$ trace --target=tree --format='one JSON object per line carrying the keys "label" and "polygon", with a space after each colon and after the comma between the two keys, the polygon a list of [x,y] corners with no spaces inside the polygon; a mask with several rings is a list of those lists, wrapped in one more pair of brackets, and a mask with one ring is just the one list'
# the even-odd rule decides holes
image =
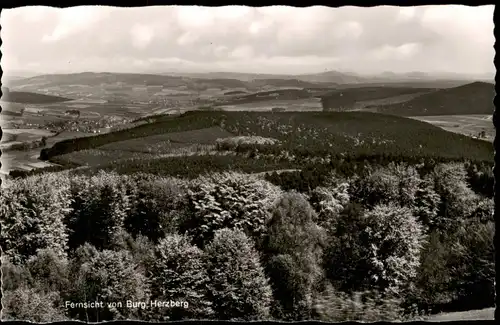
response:
{"label": "tree", "polygon": [[392,205],[379,205],[364,214],[367,226],[364,231],[367,235],[367,239],[369,246],[367,258],[371,267],[367,277],[371,278],[373,287],[378,288],[382,291],[388,290],[396,294],[400,293],[401,289],[406,289],[408,285],[416,276],[420,261],[420,253],[425,239],[422,227],[417,220],[412,214],[409,208]]}
{"label": "tree", "polygon": [[72,203],[72,208],[73,212],[66,218],[66,223],[70,229],[69,246],[73,250],[86,242],[90,243],[100,249],[105,249],[110,248],[113,243],[113,238],[124,227],[124,220],[133,206],[135,191],[130,177],[99,171],[99,173],[90,177],[81,175],[73,177],[71,181]]}
{"label": "tree", "polygon": [[345,292],[361,291],[370,288],[370,280],[367,276],[370,266],[369,262],[367,259],[369,243],[367,234],[363,231],[368,226],[365,217],[364,219],[365,210],[361,205],[355,202],[350,202],[341,212],[338,218],[329,224],[328,233],[328,241],[323,260],[323,264],[327,277],[332,283],[336,289]]}
{"label": "tree", "polygon": [[260,262],[260,258],[251,239],[240,230],[221,229],[216,232],[213,240],[207,247],[208,269],[210,294],[216,319],[249,320],[263,320],[268,319],[272,296],[272,291]]}
{"label": "tree", "polygon": [[134,205],[130,212],[124,220],[125,229],[133,236],[144,235],[156,243],[168,233],[175,233],[178,229],[179,223],[183,214],[183,210],[187,204],[187,194],[183,186],[178,180],[171,178],[166,179],[160,178],[154,179],[140,179],[134,180],[137,185]]}
{"label": "tree", "polygon": [[441,197],[434,191],[433,184],[426,179],[421,182],[418,189],[415,194],[415,198],[412,207],[413,214],[414,214],[425,228],[428,231],[440,226],[440,219],[438,216],[441,199]]}
{"label": "tree", "polygon": [[[70,309],[71,315],[85,321],[95,321],[127,319],[140,319],[141,310],[126,307],[124,302],[128,300],[135,301],[145,301],[149,299],[149,287],[145,275],[138,271],[138,267],[130,253],[124,250],[118,251],[105,250],[99,251],[91,245],[85,244],[75,251],[75,255],[70,264],[73,287],[68,299],[72,302],[101,301],[105,304],[102,308],[78,308]],[[107,305],[118,301],[123,302],[122,306]]]}
{"label": "tree", "polygon": [[282,310],[282,317],[297,320],[309,318],[312,306],[312,296],[315,288],[324,276],[320,265],[321,261],[325,236],[324,230],[315,223],[316,216],[314,211],[304,195],[294,192],[283,194],[273,209],[272,216],[267,225],[267,230],[262,247],[265,257],[267,271],[271,279],[275,299],[280,303],[278,310]]}
{"label": "tree", "polygon": [[477,195],[469,187],[467,183],[467,173],[463,164],[455,163],[437,165],[432,173],[428,177],[429,181],[433,182],[435,191],[441,198],[439,209],[437,222],[439,228],[451,232],[456,231],[463,223],[465,219],[473,213],[478,201]]}
{"label": "tree", "polygon": [[159,320],[171,320],[204,319],[209,318],[213,313],[211,306],[211,302],[207,299],[208,289],[207,285],[210,280],[207,274],[203,251],[191,244],[188,237],[175,234],[171,234],[160,240],[155,250],[155,261],[152,267],[151,273],[152,289],[152,299],[161,300],[169,300],[182,302],[183,306],[179,308],[160,308],[151,310],[151,318]]}
{"label": "tree", "polygon": [[69,185],[68,176],[52,173],[41,175],[32,176],[22,179],[17,179],[9,182],[8,186],[3,189],[0,195],[0,215],[2,222],[2,232],[1,241],[3,252],[12,258],[12,263],[22,263],[37,253],[37,249],[50,248],[54,251],[52,252],[65,259],[68,239],[68,232],[63,220],[71,211]]}
{"label": "tree", "polygon": [[318,187],[314,189],[310,195],[310,201],[318,216],[317,224],[326,229],[330,229],[330,223],[335,219],[348,203],[350,198],[348,193],[349,183],[342,183],[338,185],[330,187]]}
{"label": "tree", "polygon": [[495,275],[495,247],[494,243],[495,229],[494,222],[488,222],[485,224],[475,222],[461,229],[458,233],[458,240],[451,246],[450,267],[452,271],[451,284],[457,294],[457,303],[460,309],[465,308],[469,308],[480,309],[494,306],[495,302],[495,287],[494,283]]}
{"label": "tree", "polygon": [[55,292],[64,293],[70,286],[69,277],[68,260],[59,256],[51,249],[39,249],[36,256],[33,256],[28,260],[26,265],[33,280],[33,286],[43,289],[46,292]]}
{"label": "tree", "polygon": [[266,181],[261,179],[254,175],[248,175],[231,172],[198,177],[190,185],[189,192],[189,215],[182,223],[180,230],[193,236],[195,244],[202,246],[212,239],[215,231],[225,228],[234,228],[243,230],[246,234],[258,240],[262,237],[265,229],[265,223],[270,217],[269,210],[274,202],[279,196],[281,192],[279,188]]}

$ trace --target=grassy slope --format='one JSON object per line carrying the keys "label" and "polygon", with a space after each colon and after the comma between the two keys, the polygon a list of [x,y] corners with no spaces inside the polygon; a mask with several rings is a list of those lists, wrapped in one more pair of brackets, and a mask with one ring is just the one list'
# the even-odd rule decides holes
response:
{"label": "grassy slope", "polygon": [[486,114],[493,114],[494,110],[493,100],[495,95],[494,85],[486,82],[475,82],[465,85],[447,89],[442,89],[432,93],[422,95],[407,102],[396,104],[380,106],[377,111],[385,113],[405,116],[442,115]]}
{"label": "grassy slope", "polygon": [[154,123],[141,125],[134,128],[87,138],[74,139],[60,142],[50,149],[43,151],[42,158],[49,158],[59,155],[85,149],[97,148],[110,143],[167,133],[209,128],[221,124],[225,130],[236,135],[257,135],[282,140],[287,148],[307,150],[318,153],[328,152],[338,154],[342,153],[352,155],[389,154],[407,156],[435,156],[447,158],[482,160],[489,161],[493,156],[493,149],[490,143],[445,131],[429,124],[415,120],[383,114],[355,112],[343,113],[307,112],[266,113],[248,112],[190,112],[176,118],[168,117],[157,117]]}
{"label": "grassy slope", "polygon": [[71,99],[55,96],[40,94],[29,92],[22,92],[12,91],[14,92],[4,93],[1,100],[8,102],[20,103],[29,104],[45,104],[62,102],[71,100]]}

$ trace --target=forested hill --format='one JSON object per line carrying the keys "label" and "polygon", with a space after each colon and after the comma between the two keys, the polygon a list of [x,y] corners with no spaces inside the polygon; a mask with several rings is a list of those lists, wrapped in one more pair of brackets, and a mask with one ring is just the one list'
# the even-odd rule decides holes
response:
{"label": "forested hill", "polygon": [[446,89],[442,89],[437,91],[422,95],[406,102],[381,106],[377,108],[378,112],[406,116],[452,115],[481,114],[493,114],[494,110],[493,100],[495,95],[495,88],[494,84],[483,82],[474,82],[462,86]]}
{"label": "forested hill", "polygon": [[49,95],[35,93],[29,92],[21,92],[14,91],[10,92],[3,92],[1,99],[6,102],[20,103],[27,104],[44,104],[62,102],[72,100],[67,98]]}

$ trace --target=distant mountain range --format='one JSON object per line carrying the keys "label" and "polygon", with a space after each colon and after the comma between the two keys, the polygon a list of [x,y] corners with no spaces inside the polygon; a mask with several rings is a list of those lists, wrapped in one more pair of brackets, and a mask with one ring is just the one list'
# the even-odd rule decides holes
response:
{"label": "distant mountain range", "polygon": [[479,74],[471,75],[455,73],[439,72],[431,74],[422,72],[396,73],[392,72],[384,72],[379,74],[365,75],[350,72],[328,71],[319,73],[309,74],[286,75],[282,74],[257,74],[249,73],[227,72],[192,73],[172,72],[160,73],[163,75],[182,76],[194,78],[213,79],[238,79],[243,81],[247,81],[263,79],[283,79],[281,80],[293,79],[307,82],[320,83],[352,84],[365,83],[380,83],[422,81],[435,81],[439,80],[458,81],[494,81],[495,74]]}
{"label": "distant mountain range", "polygon": [[102,84],[123,83],[129,85],[153,85],[169,87],[187,86],[189,89],[217,87],[228,88],[257,88],[266,85],[274,87],[319,88],[333,87],[338,88],[366,86],[386,86],[391,87],[395,86],[434,88],[448,88],[466,84],[474,81],[493,81],[493,77],[489,80],[487,75],[468,76],[450,73],[429,74],[418,72],[399,74],[391,72],[386,72],[376,75],[360,75],[353,73],[334,71],[327,71],[323,73],[295,75],[265,74],[239,73],[235,72],[183,73],[179,72],[159,73],[114,73],[104,72],[98,73],[90,72],[66,74],[49,74],[26,78],[12,77],[6,84],[13,87],[24,85],[62,85],[81,84],[94,86]]}

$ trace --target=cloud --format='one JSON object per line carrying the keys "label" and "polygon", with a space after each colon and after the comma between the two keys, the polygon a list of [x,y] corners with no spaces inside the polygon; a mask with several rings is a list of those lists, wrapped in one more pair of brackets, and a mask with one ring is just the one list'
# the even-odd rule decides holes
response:
{"label": "cloud", "polygon": [[317,6],[303,8],[276,6],[256,8],[240,6],[213,7],[179,6],[167,6],[124,8],[85,6],[68,8],[26,7],[4,10],[0,16],[3,56],[1,65],[9,67],[37,64],[46,73],[62,70],[73,71],[101,70],[126,71],[139,71],[150,68],[159,71],[168,71],[179,67],[204,70],[243,70],[266,73],[303,73],[326,70],[354,70],[360,74],[386,70],[397,72],[418,70],[428,72],[444,69],[457,72],[494,72],[493,6],[470,7],[453,5],[411,7],[380,6],[371,8],[351,7],[332,8]]}
{"label": "cloud", "polygon": [[133,46],[137,48],[142,49],[146,47],[153,40],[154,36],[154,30],[150,27],[146,25],[139,24],[135,24],[132,28],[130,32],[131,33],[132,41]]}
{"label": "cloud", "polygon": [[375,60],[398,59],[406,59],[410,58],[416,54],[420,49],[421,45],[417,43],[406,43],[399,46],[395,46],[385,45],[379,48],[374,49],[369,55],[373,57]]}
{"label": "cloud", "polygon": [[58,24],[52,32],[43,36],[42,41],[48,42],[52,42],[60,40],[71,35],[85,30],[88,26],[96,23],[100,20],[106,18],[106,11],[102,11],[99,7],[81,6],[73,7],[61,9],[57,9],[58,19]]}

